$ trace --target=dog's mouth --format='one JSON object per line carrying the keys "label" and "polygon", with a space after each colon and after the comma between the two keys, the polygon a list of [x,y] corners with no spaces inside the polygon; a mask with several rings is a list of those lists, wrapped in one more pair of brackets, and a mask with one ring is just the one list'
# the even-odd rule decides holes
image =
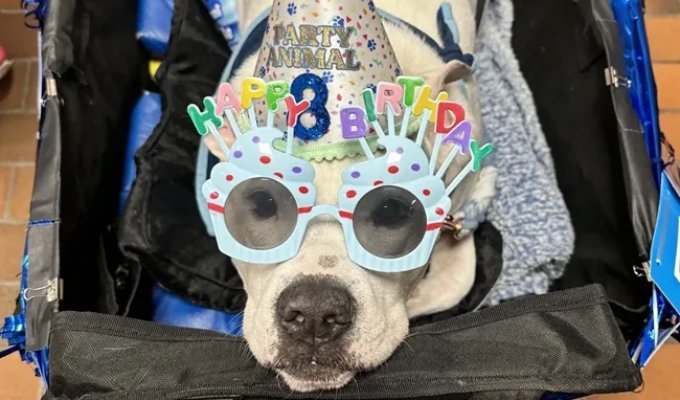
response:
{"label": "dog's mouth", "polygon": [[277,372],[291,389],[298,392],[308,392],[322,390],[329,390],[341,388],[351,381],[356,372],[347,370],[340,370],[332,367],[319,365],[318,364],[303,368],[298,368],[276,369]]}
{"label": "dog's mouth", "polygon": [[355,368],[351,368],[348,363],[340,357],[335,357],[331,360],[313,356],[294,360],[286,359],[279,359],[272,367],[283,379],[286,384],[294,391],[305,392],[320,390],[324,390],[337,389],[347,384],[354,376],[358,372]]}

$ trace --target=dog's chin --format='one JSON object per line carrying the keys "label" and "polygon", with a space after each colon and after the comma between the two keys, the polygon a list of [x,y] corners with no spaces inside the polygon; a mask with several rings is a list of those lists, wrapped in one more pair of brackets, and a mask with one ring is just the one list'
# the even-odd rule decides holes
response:
{"label": "dog's chin", "polygon": [[277,369],[276,371],[290,389],[297,392],[310,392],[324,390],[332,390],[341,388],[351,381],[356,372],[348,371],[344,371],[332,370],[329,368],[320,367],[316,368],[313,367],[303,372],[286,369]]}

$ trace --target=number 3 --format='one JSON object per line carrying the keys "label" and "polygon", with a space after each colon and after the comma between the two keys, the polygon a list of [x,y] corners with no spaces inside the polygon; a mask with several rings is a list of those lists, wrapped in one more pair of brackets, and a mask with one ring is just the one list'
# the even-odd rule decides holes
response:
{"label": "number 3", "polygon": [[[294,135],[303,140],[318,139],[327,132],[330,125],[330,116],[325,106],[328,99],[328,89],[322,78],[314,74],[306,73],[297,77],[292,83],[290,92],[298,102],[304,99],[304,91],[308,89],[314,92],[314,97],[310,102],[310,106],[306,112],[300,115],[294,129]],[[306,127],[300,122],[300,118],[308,112],[316,118],[316,124],[310,127]]]}

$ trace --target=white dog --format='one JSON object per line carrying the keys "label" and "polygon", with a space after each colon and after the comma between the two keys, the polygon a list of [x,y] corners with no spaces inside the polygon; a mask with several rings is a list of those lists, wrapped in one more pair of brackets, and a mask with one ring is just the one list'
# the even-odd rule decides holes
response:
{"label": "white dog", "polygon": [[[345,250],[342,228],[335,220],[318,218],[310,223],[301,248],[296,257],[277,266],[248,264],[237,260],[233,261],[244,283],[248,298],[244,315],[244,335],[258,363],[276,370],[290,388],[296,391],[307,391],[338,388],[348,383],[357,372],[372,369],[385,362],[408,334],[409,318],[448,309],[457,304],[471,289],[475,275],[475,251],[472,237],[468,236],[459,241],[443,235],[436,244],[428,266],[403,273],[378,273],[361,268],[349,260]],[[422,76],[436,90],[447,90],[451,99],[465,103],[474,126],[473,138],[481,139],[481,131],[475,83],[468,70],[457,63],[444,64],[433,49],[407,29],[385,22],[386,30],[405,75]],[[376,1],[376,5],[418,27],[434,38],[438,37],[435,18],[439,3],[434,1],[385,1]],[[342,171],[357,159],[316,162],[317,204],[336,204]],[[457,211],[465,200],[493,192],[496,177],[493,169],[485,168],[480,175],[470,175],[454,193],[451,213]],[[452,4],[461,39],[459,44],[465,53],[472,52],[474,40],[474,16],[468,0],[453,0]],[[240,0],[241,21],[246,25],[270,4],[270,0]],[[256,59],[254,55],[244,63],[232,81],[234,87],[240,87],[240,78],[253,75]],[[210,150],[221,159],[226,158],[213,138],[207,138],[206,143]],[[450,180],[468,160],[463,158],[452,165],[446,176]],[[223,136],[228,142],[233,139],[230,131],[224,129]],[[426,140],[426,148],[430,148],[432,140],[430,135]],[[459,80],[464,81],[464,96]],[[311,328],[304,323],[313,319]]]}

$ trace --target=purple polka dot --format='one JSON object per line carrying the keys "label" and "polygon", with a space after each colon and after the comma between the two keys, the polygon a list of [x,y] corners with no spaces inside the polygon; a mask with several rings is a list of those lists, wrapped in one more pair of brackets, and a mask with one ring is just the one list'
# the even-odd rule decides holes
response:
{"label": "purple polka dot", "polygon": [[403,154],[404,150],[402,147],[398,147],[396,150],[397,153],[399,154]]}
{"label": "purple polka dot", "polygon": [[234,152],[233,155],[236,158],[241,158],[243,155],[244,154],[240,151],[238,150]]}
{"label": "purple polka dot", "polygon": [[420,168],[421,168],[419,164],[415,163],[411,165],[411,169],[416,172],[420,170]]}
{"label": "purple polka dot", "polygon": [[254,136],[252,139],[253,144],[254,143],[258,143],[260,142],[260,138],[258,136]]}
{"label": "purple polka dot", "polygon": [[298,174],[302,172],[302,168],[298,166],[296,166],[292,168],[292,171],[296,174]]}
{"label": "purple polka dot", "polygon": [[361,175],[359,171],[353,171],[351,174],[352,178],[359,178]]}

